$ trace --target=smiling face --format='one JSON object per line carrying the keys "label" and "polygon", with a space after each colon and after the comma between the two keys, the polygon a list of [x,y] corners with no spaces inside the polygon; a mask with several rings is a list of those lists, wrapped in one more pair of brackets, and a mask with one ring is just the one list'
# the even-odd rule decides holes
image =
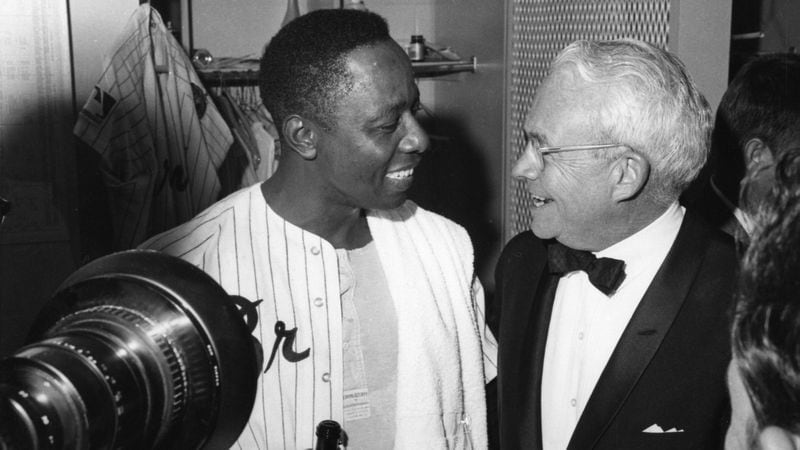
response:
{"label": "smiling face", "polygon": [[536,146],[558,146],[598,144],[593,121],[590,112],[596,109],[597,95],[580,80],[567,70],[561,70],[552,74],[538,87],[530,110],[524,124],[524,129],[528,143],[525,152],[512,169],[513,176],[524,181],[526,188],[534,197],[531,229],[537,237],[544,239],[554,238],[567,246],[578,249],[597,250],[604,227],[612,220],[613,204],[611,194],[612,187],[608,161],[597,157],[596,152],[606,152],[615,150],[594,150],[549,154],[539,157],[533,154]]}
{"label": "smiling face", "polygon": [[317,144],[321,180],[328,202],[352,208],[375,209],[390,209],[400,205],[406,200],[406,192],[412,184],[414,171],[429,143],[427,135],[413,115],[419,107],[419,94],[407,55],[394,42],[383,42],[351,51],[347,59],[347,66],[353,77],[353,87],[339,102],[334,125],[330,131],[320,130]]}

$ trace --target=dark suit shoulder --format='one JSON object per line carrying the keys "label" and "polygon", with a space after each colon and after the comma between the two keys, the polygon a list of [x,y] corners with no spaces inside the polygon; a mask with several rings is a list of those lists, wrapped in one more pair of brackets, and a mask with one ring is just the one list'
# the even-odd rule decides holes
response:
{"label": "dark suit shoulder", "polygon": [[713,226],[692,210],[687,209],[684,225],[677,239],[682,245],[691,245],[697,251],[702,251],[705,257],[711,259],[717,264],[721,263],[728,268],[738,268],[738,262],[739,258],[735,239],[730,235]]}
{"label": "dark suit shoulder", "polygon": [[518,234],[511,238],[504,248],[503,253],[507,253],[511,251],[528,250],[533,249],[539,246],[543,247],[544,245],[542,240],[535,236],[531,230],[526,230]]}
{"label": "dark suit shoulder", "polygon": [[695,208],[687,208],[685,216],[687,220],[697,222],[697,227],[701,228],[708,234],[710,239],[716,244],[723,246],[734,246],[734,239],[730,234],[726,233],[709,221],[707,219],[697,212]]}
{"label": "dark suit shoulder", "polygon": [[502,311],[508,308],[508,304],[522,304],[530,302],[530,298],[546,265],[546,251],[545,242],[534,235],[529,229],[516,235],[504,246],[495,269],[495,293],[492,306],[493,330],[498,336],[502,321]]}
{"label": "dark suit shoulder", "polygon": [[717,314],[728,314],[731,306],[739,268],[739,258],[736,248],[735,240],[729,235],[712,226],[688,209],[684,222],[660,272],[663,276],[661,283],[673,283],[681,273],[692,273],[691,282],[686,287],[690,302],[696,301],[705,307],[717,310]]}
{"label": "dark suit shoulder", "polygon": [[506,284],[513,283],[520,277],[528,279],[535,275],[537,279],[546,261],[546,251],[545,242],[534,235],[532,231],[527,230],[516,235],[504,246],[495,268],[495,278],[497,294],[502,298],[503,289]]}
{"label": "dark suit shoulder", "polygon": [[507,264],[512,263],[517,263],[521,260],[529,260],[546,255],[546,251],[545,242],[534,235],[532,231],[526,230],[513,237],[504,247],[498,260],[498,269]]}
{"label": "dark suit shoulder", "polygon": [[721,229],[725,223],[733,218],[733,212],[729,206],[724,202],[712,187],[710,183],[706,183],[702,188],[698,189],[694,195],[685,199],[684,204],[687,209],[693,212],[696,216],[701,217],[712,227],[717,229]]}

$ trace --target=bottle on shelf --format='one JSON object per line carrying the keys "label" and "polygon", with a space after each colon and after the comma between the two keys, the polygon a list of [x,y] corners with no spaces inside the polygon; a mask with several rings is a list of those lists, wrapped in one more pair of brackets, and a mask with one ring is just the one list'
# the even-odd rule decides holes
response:
{"label": "bottle on shelf", "polygon": [[408,55],[411,61],[423,61],[425,54],[425,41],[423,35],[412,35],[411,38],[410,44],[407,49]]}
{"label": "bottle on shelf", "polygon": [[363,0],[343,0],[342,7],[342,9],[350,9],[361,10],[366,11],[367,9],[365,5]]}
{"label": "bottle on shelf", "polygon": [[333,420],[323,420],[317,425],[316,432],[317,439],[315,447],[315,450],[338,450],[339,448],[341,433],[341,427],[339,423]]}

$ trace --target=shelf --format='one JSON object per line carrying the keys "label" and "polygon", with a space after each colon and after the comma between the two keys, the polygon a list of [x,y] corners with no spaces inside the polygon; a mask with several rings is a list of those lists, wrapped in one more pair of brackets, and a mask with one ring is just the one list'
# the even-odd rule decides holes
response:
{"label": "shelf", "polygon": [[[217,59],[207,66],[195,66],[198,74],[206,86],[212,87],[229,86],[254,86],[258,85],[259,60],[254,59],[226,58]],[[476,59],[474,56],[467,60],[450,61],[446,60],[411,62],[415,77],[433,77],[462,72],[469,72],[474,73],[476,69]]]}
{"label": "shelf", "polygon": [[412,62],[412,66],[415,76],[420,77],[430,77],[462,72],[466,72],[475,73],[477,64],[476,59],[474,56],[467,60],[451,61],[447,60]]}
{"label": "shelf", "polygon": [[247,59],[222,57],[220,58],[215,58],[210,64],[201,66],[195,63],[195,68],[199,76],[206,86],[256,86],[258,83],[258,75],[260,62],[256,59]]}

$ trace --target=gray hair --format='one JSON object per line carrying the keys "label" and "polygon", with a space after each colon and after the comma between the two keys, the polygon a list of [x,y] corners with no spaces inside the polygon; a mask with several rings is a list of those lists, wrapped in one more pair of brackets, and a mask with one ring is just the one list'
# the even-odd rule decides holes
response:
{"label": "gray hair", "polygon": [[647,157],[652,166],[650,175],[655,200],[667,202],[676,199],[697,175],[706,161],[709,152],[712,126],[712,112],[704,96],[700,93],[680,60],[668,52],[643,42],[633,40],[596,41],[576,41],[562,50],[551,65],[551,73],[563,69],[570,70],[586,81],[603,89],[604,101],[598,108],[596,118],[598,138],[608,142],[625,144]]}

